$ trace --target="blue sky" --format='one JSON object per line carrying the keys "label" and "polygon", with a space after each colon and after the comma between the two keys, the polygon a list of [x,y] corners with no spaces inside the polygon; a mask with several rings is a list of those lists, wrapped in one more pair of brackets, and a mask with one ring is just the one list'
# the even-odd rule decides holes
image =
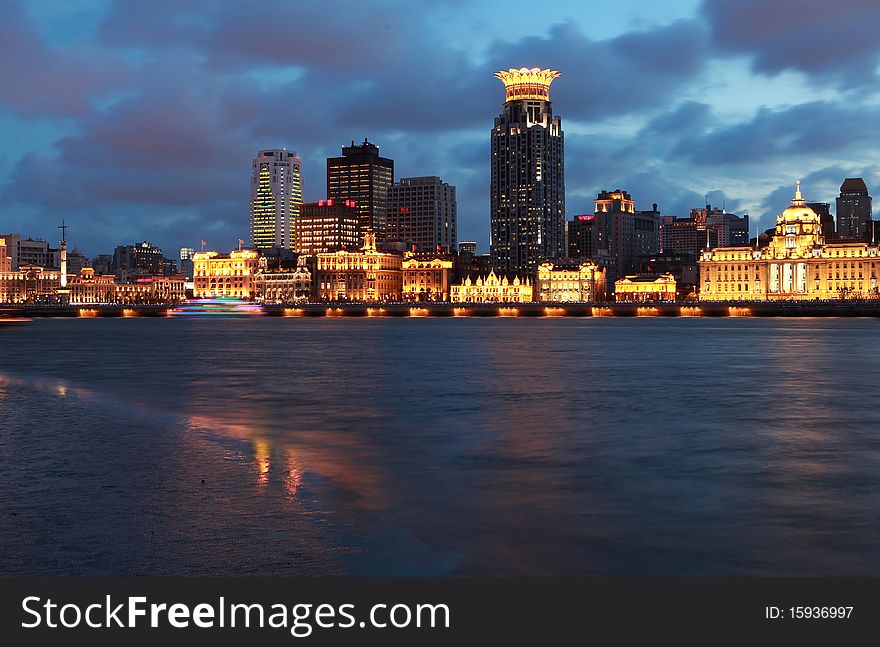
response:
{"label": "blue sky", "polygon": [[0,231],[55,239],[62,217],[71,225],[69,238],[88,255],[110,252],[116,244],[150,239],[170,255],[203,239],[216,249],[228,249],[247,236],[250,163],[257,148],[287,146],[303,156],[305,199],[325,197],[325,158],[350,141],[367,137],[396,162],[396,176],[439,175],[459,188],[459,240],[475,239],[487,252],[489,131],[503,101],[503,89],[492,73],[504,67],[539,66],[562,70],[550,93],[566,134],[567,209],[569,216],[591,210],[595,192],[620,187],[630,191],[641,209],[657,201],[664,213],[683,216],[706,200],[758,219],[764,229],[789,202],[795,180],[801,177],[807,199],[832,202],[844,177],[863,176],[872,190],[880,177],[880,99],[877,74],[880,57],[880,3],[865,0],[698,0],[591,2],[333,0],[261,3],[212,0],[129,2],[118,0],[0,0]]}

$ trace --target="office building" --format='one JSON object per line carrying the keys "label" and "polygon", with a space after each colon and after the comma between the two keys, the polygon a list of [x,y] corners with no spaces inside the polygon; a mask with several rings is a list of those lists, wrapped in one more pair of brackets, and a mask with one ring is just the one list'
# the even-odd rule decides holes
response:
{"label": "office building", "polygon": [[402,255],[377,250],[375,233],[367,233],[364,237],[364,246],[359,250],[349,250],[341,249],[335,252],[317,254],[318,290],[319,298],[326,301],[357,301],[361,302],[400,301],[402,292]]}
{"label": "office building", "polygon": [[342,156],[327,158],[327,195],[329,199],[355,202],[359,215],[358,234],[363,241],[366,232],[375,232],[377,241],[385,241],[387,224],[387,206],[388,192],[394,181],[394,160],[379,156],[379,147],[365,139],[363,143],[357,146],[353,140],[351,146],[342,148]]}
{"label": "office building", "polygon": [[297,219],[302,201],[302,177],[301,172],[302,160],[295,152],[284,149],[260,150],[252,164],[251,193],[251,217],[250,228],[251,246],[260,251],[276,247],[289,249],[294,245],[293,225]]}
{"label": "office building", "polygon": [[220,254],[215,251],[197,252],[193,255],[194,269],[194,297],[232,297],[250,300],[254,295],[254,283],[253,278],[258,268],[258,252],[247,249],[239,249],[226,254]]}
{"label": "office building", "polygon": [[362,239],[359,233],[360,215],[356,203],[352,200],[328,199],[302,205],[300,215],[296,223],[295,249],[297,253],[310,256],[344,249],[355,250],[359,248]]}
{"label": "office building", "polygon": [[846,178],[840,188],[840,194],[836,201],[837,229],[837,237],[842,240],[870,240],[872,236],[872,200],[865,182],[862,178]]}
{"label": "office building", "polygon": [[490,243],[493,266],[503,272],[531,275],[542,260],[563,258],[566,254],[565,239],[564,137],[559,116],[553,116],[549,94],[550,84],[561,74],[556,70],[533,68],[511,69],[495,73],[505,86],[505,102],[502,114],[495,118],[491,136],[490,223]]}
{"label": "office building", "polygon": [[424,177],[402,178],[391,186],[388,192],[386,240],[404,242],[409,250],[429,253],[440,251],[449,252],[456,248],[457,237],[456,189],[436,176]]}

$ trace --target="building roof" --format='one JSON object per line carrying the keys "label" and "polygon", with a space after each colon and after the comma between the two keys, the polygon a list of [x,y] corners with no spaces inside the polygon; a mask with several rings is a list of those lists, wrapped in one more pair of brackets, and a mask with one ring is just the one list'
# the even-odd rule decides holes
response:
{"label": "building roof", "polygon": [[867,192],[868,189],[863,178],[846,178],[840,188],[841,192]]}

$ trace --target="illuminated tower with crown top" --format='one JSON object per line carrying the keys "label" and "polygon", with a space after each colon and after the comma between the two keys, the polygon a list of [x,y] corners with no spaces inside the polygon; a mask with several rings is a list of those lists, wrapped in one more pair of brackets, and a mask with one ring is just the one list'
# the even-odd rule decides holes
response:
{"label": "illuminated tower with crown top", "polygon": [[564,140],[560,118],[552,113],[549,95],[550,83],[561,74],[555,70],[535,68],[511,69],[494,74],[505,85],[506,95],[503,113],[495,119],[491,136],[490,239],[493,266],[503,272],[532,274],[541,260],[565,257],[564,225],[565,221]]}

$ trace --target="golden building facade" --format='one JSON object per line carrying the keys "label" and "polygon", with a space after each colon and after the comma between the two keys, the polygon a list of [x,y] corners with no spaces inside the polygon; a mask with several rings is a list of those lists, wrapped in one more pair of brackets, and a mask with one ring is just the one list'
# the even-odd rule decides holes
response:
{"label": "golden building facade", "polygon": [[857,242],[825,242],[819,216],[803,200],[799,183],[792,205],[778,216],[774,235],[767,247],[758,249],[747,247],[728,247],[702,251],[699,262],[701,281],[699,299],[705,301],[831,300],[836,299],[877,299],[880,274],[880,257],[877,243]]}
{"label": "golden building facade", "polygon": [[[7,269],[0,271],[0,303],[20,304],[49,303],[58,302],[58,291],[61,287],[60,270],[31,264],[22,264],[17,271],[11,270],[11,261]],[[4,269],[8,265],[4,263]]]}
{"label": "golden building facade", "polygon": [[535,287],[535,300],[543,302],[589,302],[604,301],[606,297],[606,269],[591,262],[584,262],[575,266],[555,263],[548,261],[538,266]]}
{"label": "golden building facade", "polygon": [[258,254],[254,250],[239,250],[222,255],[215,251],[198,252],[193,255],[194,279],[194,296],[198,298],[205,297],[231,297],[245,299],[253,299],[254,291],[253,277],[258,268]]}
{"label": "golden building facade", "polygon": [[675,278],[671,273],[657,275],[635,275],[622,278],[615,282],[615,302],[634,302],[641,303],[646,302],[675,301],[677,286]]}
{"label": "golden building facade", "polygon": [[116,283],[114,275],[96,275],[94,268],[86,267],[78,274],[68,276],[68,288],[70,296],[70,303],[75,305],[92,304],[178,304],[186,298],[185,277],[181,275],[173,276],[159,276],[140,278],[136,283]]}
{"label": "golden building facade", "polygon": [[402,262],[402,291],[404,300],[416,302],[435,301],[449,301],[450,290],[449,285],[453,265],[453,261],[440,258],[426,259],[419,259],[410,254]]}
{"label": "golden building facade", "polygon": [[318,295],[321,300],[330,301],[356,301],[360,302],[397,301],[401,299],[402,291],[402,255],[377,251],[375,235],[367,232],[363,248],[355,253],[344,250],[317,255]]}
{"label": "golden building facade", "polygon": [[462,284],[450,286],[451,301],[455,303],[528,303],[533,301],[533,286],[529,278],[521,279],[517,276],[511,281],[506,277],[499,278],[492,270],[486,278],[479,277],[473,282],[469,276]]}

